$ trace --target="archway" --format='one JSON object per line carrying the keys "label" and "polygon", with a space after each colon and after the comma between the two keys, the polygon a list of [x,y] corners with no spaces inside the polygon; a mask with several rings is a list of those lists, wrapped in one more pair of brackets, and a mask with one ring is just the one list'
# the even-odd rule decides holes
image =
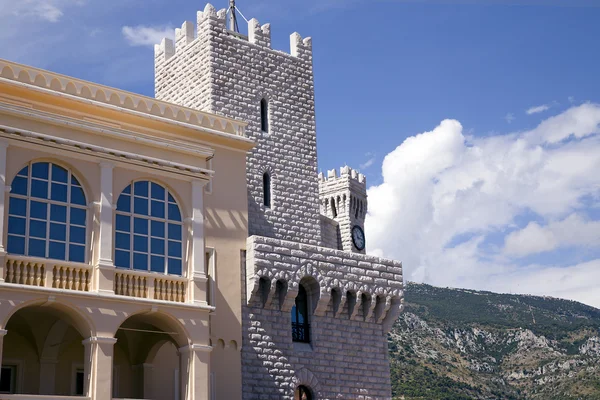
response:
{"label": "archway", "polygon": [[296,388],[294,395],[294,400],[313,400],[312,391],[307,387],[303,385],[301,385]]}
{"label": "archway", "polygon": [[178,349],[188,345],[188,335],[177,321],[166,315],[159,313],[146,313],[131,316],[122,323],[115,336],[117,340],[113,362],[113,398],[171,400],[180,400],[184,398],[182,394],[181,369],[181,356]]}
{"label": "archway", "polygon": [[4,393],[57,396],[83,396],[85,391],[84,382],[84,361],[85,350],[82,341],[91,336],[91,330],[86,320],[75,311],[61,304],[53,304],[48,306],[32,305],[18,310],[11,315],[5,326],[7,333],[3,340],[2,369],[0,377],[0,390]]}

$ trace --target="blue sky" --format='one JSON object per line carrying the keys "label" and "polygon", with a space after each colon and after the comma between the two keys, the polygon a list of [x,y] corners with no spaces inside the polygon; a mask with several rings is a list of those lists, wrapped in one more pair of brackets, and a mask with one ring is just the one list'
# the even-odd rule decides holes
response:
{"label": "blue sky", "polygon": [[[366,173],[370,187],[367,241],[369,252],[404,260],[406,279],[448,286],[542,294],[570,298],[600,306],[600,173],[600,81],[598,77],[600,24],[600,2],[593,0],[416,0],[412,1],[310,0],[237,0],[243,15],[272,25],[273,48],[289,51],[289,34],[295,31],[313,37],[317,114],[319,166],[323,171],[348,164]],[[194,16],[204,3],[176,0],[30,0],[24,1],[0,0],[0,57],[153,96],[153,43]],[[217,8],[226,7],[227,0],[213,1]]]}

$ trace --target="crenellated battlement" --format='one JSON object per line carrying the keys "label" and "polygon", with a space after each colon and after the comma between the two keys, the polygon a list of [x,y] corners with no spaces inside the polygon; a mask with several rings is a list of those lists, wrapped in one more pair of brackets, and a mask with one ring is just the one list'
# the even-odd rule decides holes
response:
{"label": "crenellated battlement", "polygon": [[[197,11],[197,32],[200,32],[203,25],[209,23],[216,33],[225,34],[235,37],[240,40],[246,40],[252,44],[266,48],[271,49],[271,27],[269,23],[261,25],[255,17],[248,22],[248,36],[242,35],[228,30],[227,25],[227,9],[222,9],[217,11],[214,6],[209,3],[205,6],[204,11]],[[155,45],[155,59],[162,61],[167,61],[187,48],[199,36],[194,33],[194,27],[193,22],[187,21],[183,23],[182,27],[175,30],[175,40],[168,38],[164,38],[161,43]],[[310,62],[312,59],[312,38],[303,38],[296,32],[290,35],[290,55]]]}
{"label": "crenellated battlement", "polygon": [[341,181],[345,181],[349,179],[355,181],[360,184],[366,186],[366,177],[362,174],[346,165],[345,167],[340,168],[340,174],[338,177],[338,172],[336,169],[328,170],[326,176],[323,172],[319,173],[319,183],[332,183]]}

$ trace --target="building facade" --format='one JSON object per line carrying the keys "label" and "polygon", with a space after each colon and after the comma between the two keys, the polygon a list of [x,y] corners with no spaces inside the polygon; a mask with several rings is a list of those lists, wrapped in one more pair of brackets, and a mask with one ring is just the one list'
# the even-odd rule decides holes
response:
{"label": "building facade", "polygon": [[156,98],[149,98],[0,59],[0,391],[0,400],[16,400],[85,398],[95,400],[124,399],[204,400],[257,399],[391,399],[386,335],[402,308],[403,283],[401,262],[365,255],[364,221],[367,211],[366,178],[348,167],[318,175],[311,39],[292,34],[290,54],[271,49],[270,26],[250,20],[247,36],[226,29],[226,12],[207,5],[194,23],[185,22],[173,41],[166,39],[155,48]]}
{"label": "building facade", "polygon": [[[367,210],[366,178],[348,167],[322,175],[317,173],[316,128],[311,39],[291,34],[289,53],[271,49],[270,24],[260,25],[256,18],[248,22],[248,36],[227,30],[225,10],[217,10],[209,4],[197,15],[196,30],[192,22],[186,22],[175,33],[175,42],[167,39],[155,47],[155,92],[158,99],[248,122],[246,133],[256,144],[247,156],[248,216],[248,237],[242,287],[242,399],[299,399],[300,391],[311,399],[390,399],[391,391],[386,334],[402,309],[402,263],[365,255],[364,221]],[[222,381],[229,378],[216,376],[217,396]]]}

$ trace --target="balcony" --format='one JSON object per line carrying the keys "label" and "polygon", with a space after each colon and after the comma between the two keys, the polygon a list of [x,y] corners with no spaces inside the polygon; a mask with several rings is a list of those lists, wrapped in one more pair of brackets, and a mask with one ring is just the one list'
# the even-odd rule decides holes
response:
{"label": "balcony", "polygon": [[[98,286],[95,281],[93,267],[88,264],[62,261],[24,256],[6,255],[4,269],[4,280],[7,284],[81,292],[95,292],[94,288]],[[186,303],[188,298],[188,291],[189,279],[185,277],[175,276],[132,270],[113,268],[114,273],[103,274],[104,277],[108,277],[115,295],[144,299],[180,303]],[[2,400],[4,395],[0,395],[0,400]]]}

